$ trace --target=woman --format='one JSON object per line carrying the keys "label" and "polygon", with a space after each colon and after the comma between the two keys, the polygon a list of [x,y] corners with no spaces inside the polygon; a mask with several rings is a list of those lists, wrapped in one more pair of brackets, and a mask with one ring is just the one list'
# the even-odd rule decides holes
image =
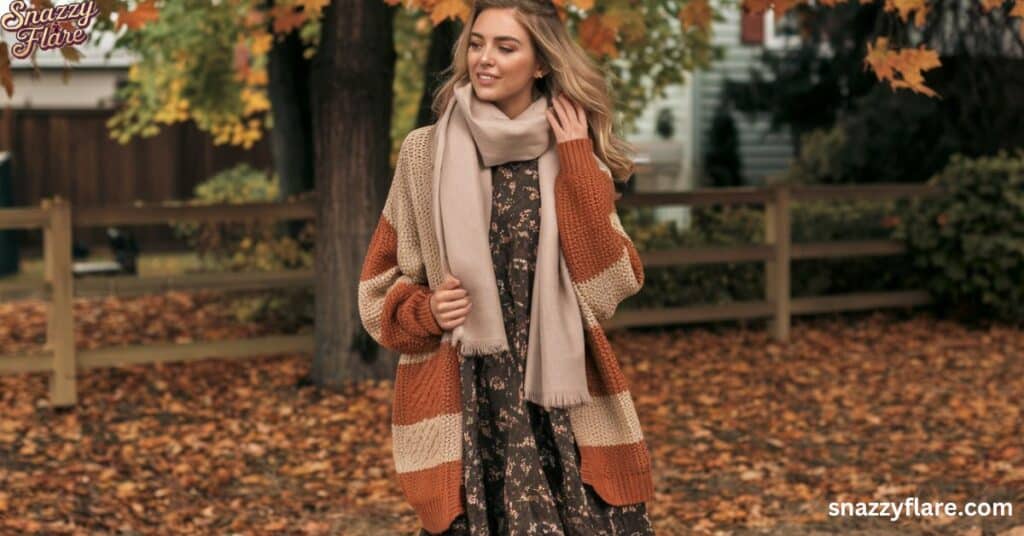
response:
{"label": "woman", "polygon": [[359,300],[362,323],[379,343],[402,353],[396,377],[392,424],[395,462],[400,487],[424,523],[420,534],[513,535],[653,535],[645,503],[653,494],[649,457],[628,388],[598,321],[609,318],[620,301],[641,289],[644,269],[615,212],[612,176],[627,178],[632,170],[626,143],[612,134],[610,99],[601,73],[568,35],[553,5],[543,0],[478,0],[456,45],[450,78],[439,88],[433,104],[438,123],[412,131],[403,142],[396,173],[360,278]]}

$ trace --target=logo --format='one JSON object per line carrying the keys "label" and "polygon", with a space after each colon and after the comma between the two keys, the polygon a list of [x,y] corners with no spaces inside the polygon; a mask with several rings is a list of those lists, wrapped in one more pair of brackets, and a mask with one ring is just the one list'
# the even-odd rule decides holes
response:
{"label": "logo", "polygon": [[83,44],[88,38],[86,29],[99,13],[99,9],[95,1],[85,1],[65,4],[39,9],[31,8],[25,0],[15,0],[10,3],[10,12],[0,17],[0,27],[14,33],[15,42],[10,49],[11,55],[19,59],[27,57],[36,49],[51,49]]}

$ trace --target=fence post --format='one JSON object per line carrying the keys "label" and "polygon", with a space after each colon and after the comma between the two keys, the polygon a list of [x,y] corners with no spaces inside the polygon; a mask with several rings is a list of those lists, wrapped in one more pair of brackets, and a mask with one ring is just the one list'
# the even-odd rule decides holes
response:
{"label": "fence post", "polygon": [[773,193],[773,200],[765,205],[765,243],[773,246],[773,261],[765,261],[765,297],[774,307],[773,315],[769,323],[770,334],[777,341],[786,342],[789,338],[791,311],[790,302],[790,250],[791,243],[790,220],[790,190],[787,183],[774,183],[771,188]]}
{"label": "fence post", "polygon": [[49,217],[47,226],[44,230],[44,273],[51,290],[47,324],[47,345],[53,352],[53,373],[50,384],[50,401],[52,406],[69,406],[77,403],[77,391],[76,382],[77,364],[75,350],[73,315],[72,235],[71,207],[69,203],[58,196],[53,201],[43,200],[43,207],[48,209]]}

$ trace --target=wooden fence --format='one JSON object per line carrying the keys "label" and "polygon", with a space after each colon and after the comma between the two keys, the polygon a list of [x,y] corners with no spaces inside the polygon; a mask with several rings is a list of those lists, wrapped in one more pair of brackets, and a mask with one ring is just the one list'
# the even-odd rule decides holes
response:
{"label": "wooden fence", "polygon": [[[41,297],[49,302],[46,342],[42,351],[30,354],[0,355],[0,373],[51,372],[50,403],[61,407],[77,402],[76,370],[125,364],[182,361],[210,358],[242,358],[273,353],[313,351],[311,335],[275,336],[229,341],[137,345],[86,350],[75,350],[72,301],[75,296],[133,295],[171,290],[217,289],[222,290],[259,290],[312,285],[312,270],[247,273],[221,273],[166,276],[124,276],[74,280],[72,275],[71,240],[73,227],[164,224],[174,221],[218,222],[252,220],[314,219],[314,201],[207,206],[163,205],[82,208],[72,212],[70,204],[58,198],[44,201],[39,208],[0,209],[0,229],[43,229],[44,239],[44,281],[0,285],[0,299]],[[764,300],[715,305],[623,310],[603,324],[609,329],[734,319],[769,318],[771,335],[777,340],[788,341],[791,315],[922,305],[931,302],[925,291],[874,292],[800,298],[790,297],[790,262],[795,259],[851,257],[900,254],[906,250],[901,242],[889,240],[842,241],[793,244],[790,238],[790,203],[800,201],[866,199],[884,200],[938,194],[934,188],[921,185],[825,186],[776,186],[708,189],[676,193],[629,194],[616,201],[620,208],[664,205],[763,204],[765,211],[765,243],[736,246],[689,248],[640,252],[645,268],[713,263],[759,261],[766,267]]]}

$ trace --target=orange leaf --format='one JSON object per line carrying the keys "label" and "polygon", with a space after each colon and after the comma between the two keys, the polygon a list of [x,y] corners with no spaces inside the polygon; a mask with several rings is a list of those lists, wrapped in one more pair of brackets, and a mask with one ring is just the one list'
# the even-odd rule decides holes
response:
{"label": "orange leaf", "polygon": [[884,8],[886,12],[898,12],[900,18],[903,22],[907,21],[911,12],[916,11],[917,15],[915,22],[918,26],[922,26],[924,22],[924,15],[927,11],[928,7],[925,0],[886,0]]}
{"label": "orange leaf", "polygon": [[155,0],[146,0],[139,3],[134,10],[126,12],[124,9],[119,10],[117,22],[115,29],[119,29],[123,26],[127,26],[130,30],[139,30],[148,23],[157,20],[159,16],[159,11],[155,6]]}
{"label": "orange leaf", "polygon": [[580,23],[579,30],[579,35],[581,42],[585,48],[597,54],[606,54],[611,57],[618,57],[618,51],[615,44],[617,32],[617,26],[614,20],[597,13],[593,13]]}
{"label": "orange leaf", "polygon": [[916,49],[893,50],[888,48],[888,40],[883,37],[878,37],[874,46],[868,43],[868,51],[865,61],[873,70],[880,80],[887,80],[893,88],[904,88],[933,97],[938,96],[936,92],[924,85],[924,77],[923,72],[941,66],[937,51],[927,49],[922,46]]}
{"label": "orange leaf", "polygon": [[431,20],[435,26],[449,18],[453,19],[457,18],[467,22],[470,14],[470,6],[463,0],[439,0],[433,7],[430,12]]}
{"label": "orange leaf", "polygon": [[273,33],[286,34],[301,26],[307,17],[305,13],[296,9],[294,6],[280,5],[274,7],[270,14],[273,19]]}
{"label": "orange leaf", "polygon": [[695,28],[705,31],[710,28],[712,17],[711,9],[708,0],[691,0],[679,11],[679,19],[684,30]]}
{"label": "orange leaf", "polygon": [[[1024,0],[1016,0],[1012,9],[1010,12],[1010,16],[1012,16],[1024,18]],[[1024,35],[1024,21],[1022,21],[1020,30],[1023,37]]]}
{"label": "orange leaf", "polygon": [[981,4],[984,11],[987,12],[999,7],[1004,3],[1004,0],[979,0]]}
{"label": "orange leaf", "polygon": [[83,56],[79,50],[72,46],[68,46],[66,47],[62,47],[60,50],[61,55],[69,62],[74,63],[79,62]]}

